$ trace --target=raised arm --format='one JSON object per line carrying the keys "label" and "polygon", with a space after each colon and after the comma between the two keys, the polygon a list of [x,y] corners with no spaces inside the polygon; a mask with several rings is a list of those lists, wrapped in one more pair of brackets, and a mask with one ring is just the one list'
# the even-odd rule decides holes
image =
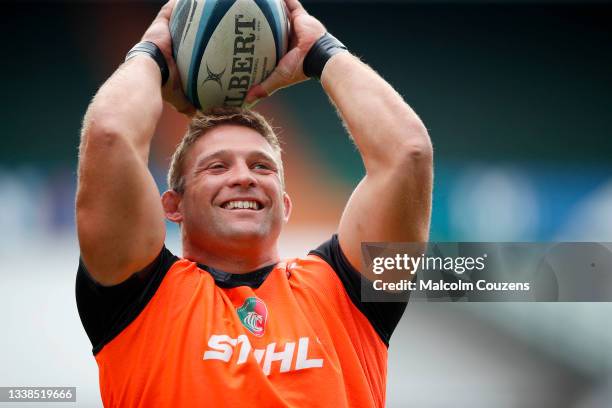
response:
{"label": "raised arm", "polygon": [[[427,130],[417,115],[394,89],[375,72],[357,58],[345,51],[330,57],[321,75],[321,82],[326,92],[336,107],[359,150],[365,166],[366,174],[353,193],[340,220],[339,237],[341,248],[352,265],[364,273],[361,260],[361,243],[365,241],[395,241],[424,242],[428,239],[431,210],[433,152]],[[250,90],[247,100],[252,101],[267,96],[276,90],[304,80],[303,61],[315,41],[325,33],[325,29],[320,22],[308,14],[297,0],[286,0],[294,29],[293,47],[269,78],[260,85]]]}
{"label": "raised arm", "polygon": [[366,174],[354,191],[341,218],[339,229],[340,244],[351,264],[357,268],[361,268],[361,243],[369,241],[427,242],[429,231],[433,175],[432,170],[433,153],[431,144],[426,128],[415,113],[392,87],[370,68],[349,53],[341,53],[332,57],[326,65],[321,79],[322,85],[336,106],[357,146],[364,162]]}
{"label": "raised arm", "polygon": [[[164,216],[157,187],[147,166],[151,140],[163,107],[160,69],[153,59],[145,55],[138,55],[121,65],[100,89],[89,106],[83,122],[79,159],[76,210],[77,229],[82,259],[93,278],[105,285],[118,284],[153,261],[161,250],[165,237]],[[162,50],[171,69],[171,78],[167,87],[174,88],[176,83],[176,70],[172,61],[168,23],[173,5],[172,0],[163,7],[143,38],[154,43]]]}

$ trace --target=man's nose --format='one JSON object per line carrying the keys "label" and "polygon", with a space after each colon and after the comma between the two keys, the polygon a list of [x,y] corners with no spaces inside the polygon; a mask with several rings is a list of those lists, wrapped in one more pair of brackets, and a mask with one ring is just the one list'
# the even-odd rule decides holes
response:
{"label": "man's nose", "polygon": [[253,187],[257,184],[257,180],[254,175],[250,168],[246,164],[242,164],[236,166],[232,171],[230,181],[229,181],[231,186],[237,186],[246,188]]}

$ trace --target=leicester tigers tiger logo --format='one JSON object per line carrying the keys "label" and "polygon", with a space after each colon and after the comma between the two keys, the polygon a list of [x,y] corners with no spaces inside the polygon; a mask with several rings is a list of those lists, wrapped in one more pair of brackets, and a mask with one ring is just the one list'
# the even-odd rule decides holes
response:
{"label": "leicester tigers tiger logo", "polygon": [[241,307],[237,309],[237,313],[244,327],[256,336],[260,337],[264,335],[268,312],[265,304],[261,299],[254,297],[248,297]]}

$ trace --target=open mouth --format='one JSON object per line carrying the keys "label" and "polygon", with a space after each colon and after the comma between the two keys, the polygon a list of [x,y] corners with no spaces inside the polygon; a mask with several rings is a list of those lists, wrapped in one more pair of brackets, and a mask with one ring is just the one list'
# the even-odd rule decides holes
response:
{"label": "open mouth", "polygon": [[259,201],[253,200],[231,200],[222,204],[221,207],[227,210],[252,210],[257,211],[263,208],[263,205]]}

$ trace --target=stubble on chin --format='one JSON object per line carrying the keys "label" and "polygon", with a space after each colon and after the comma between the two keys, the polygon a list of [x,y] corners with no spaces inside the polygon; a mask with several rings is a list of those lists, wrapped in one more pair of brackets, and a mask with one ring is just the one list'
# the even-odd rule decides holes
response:
{"label": "stubble on chin", "polygon": [[210,233],[223,240],[230,240],[236,243],[240,241],[252,242],[264,239],[270,234],[271,226],[269,220],[265,220],[257,223],[249,220],[244,220],[230,221],[219,218],[217,218],[211,223]]}

